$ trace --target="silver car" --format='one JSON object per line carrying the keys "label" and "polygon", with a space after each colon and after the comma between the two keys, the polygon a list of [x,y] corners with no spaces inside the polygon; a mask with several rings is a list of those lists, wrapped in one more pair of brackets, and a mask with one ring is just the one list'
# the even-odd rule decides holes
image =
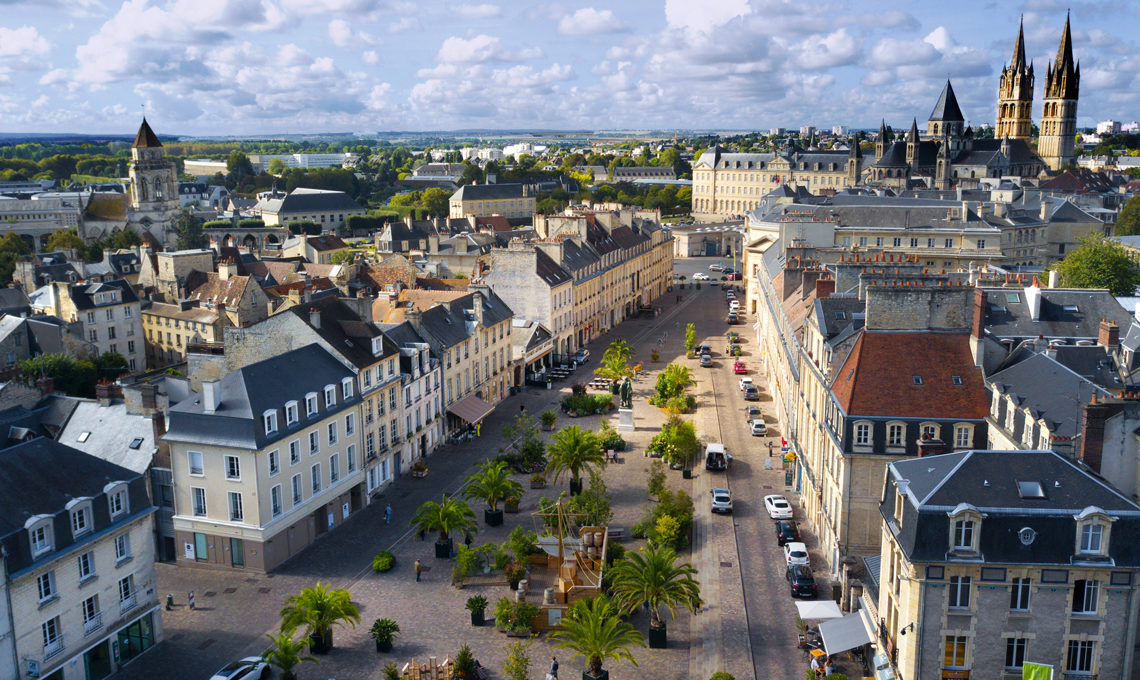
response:
{"label": "silver car", "polygon": [[711,499],[711,511],[714,513],[723,513],[728,514],[732,513],[733,507],[730,490],[722,488],[715,488],[710,491]]}

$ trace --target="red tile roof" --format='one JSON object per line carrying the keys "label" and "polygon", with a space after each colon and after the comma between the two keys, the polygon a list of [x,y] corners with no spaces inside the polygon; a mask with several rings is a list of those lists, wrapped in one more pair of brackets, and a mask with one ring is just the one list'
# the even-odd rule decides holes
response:
{"label": "red tile roof", "polygon": [[[849,416],[982,419],[988,414],[988,401],[981,373],[975,366],[969,350],[969,333],[902,332],[863,331],[851,353],[836,374],[831,388],[840,405]],[[954,376],[960,377],[962,385],[954,385]],[[916,384],[915,376],[921,377],[921,384]]]}

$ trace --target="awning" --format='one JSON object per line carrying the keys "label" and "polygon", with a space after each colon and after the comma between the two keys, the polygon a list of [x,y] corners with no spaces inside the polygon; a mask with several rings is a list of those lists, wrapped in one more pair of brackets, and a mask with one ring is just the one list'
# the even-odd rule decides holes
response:
{"label": "awning", "polygon": [[818,626],[824,644],[824,648],[829,655],[836,654],[870,643],[874,640],[873,629],[866,617],[865,610],[859,610],[841,618],[823,622]]}
{"label": "awning", "polygon": [[842,611],[834,601],[830,600],[821,600],[819,601],[799,601],[795,602],[800,619],[805,620],[817,620],[834,619],[843,617]]}
{"label": "awning", "polygon": [[479,422],[494,410],[495,407],[473,394],[458,401],[447,408],[448,412],[471,424],[474,424]]}

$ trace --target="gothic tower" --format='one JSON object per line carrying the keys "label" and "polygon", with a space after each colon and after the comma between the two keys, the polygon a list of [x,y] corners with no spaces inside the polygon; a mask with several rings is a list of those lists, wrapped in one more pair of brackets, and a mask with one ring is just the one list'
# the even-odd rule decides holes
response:
{"label": "gothic tower", "polygon": [[131,148],[131,160],[129,168],[129,176],[131,193],[128,220],[131,227],[138,232],[149,232],[165,243],[168,239],[167,231],[171,228],[172,220],[179,206],[178,189],[174,164],[167,160],[161,143],[144,118]]}
{"label": "gothic tower", "polygon": [[909,167],[908,176],[919,174],[919,157],[920,141],[916,119],[912,119],[912,125],[906,136],[906,161]]}
{"label": "gothic tower", "polygon": [[886,151],[890,146],[891,142],[888,138],[888,134],[884,118],[881,123],[880,130],[876,139],[875,146],[875,161],[877,162],[882,158]]}
{"label": "gothic tower", "polygon": [[999,88],[999,99],[995,135],[997,139],[1007,138],[1024,140],[1028,143],[1031,139],[1031,114],[1034,84],[1033,63],[1027,65],[1022,28],[1019,24],[1019,31],[1010,64],[1002,69]]}
{"label": "gothic tower", "polygon": [[1074,161],[1075,129],[1080,76],[1079,63],[1074,63],[1068,15],[1054,65],[1048,67],[1045,83],[1043,114],[1038,143],[1038,153],[1051,170],[1058,170]]}
{"label": "gothic tower", "polygon": [[847,182],[848,186],[857,186],[860,182],[863,158],[861,146],[862,140],[861,134],[856,133],[852,142],[846,166],[847,174]]}
{"label": "gothic tower", "polygon": [[964,124],[964,119],[954,93],[951,83],[947,80],[943,90],[928,120],[927,135],[936,139],[948,136],[956,145],[963,132]]}
{"label": "gothic tower", "polygon": [[951,158],[950,154],[951,142],[950,138],[944,135],[940,145],[936,164],[934,188],[941,190],[949,190],[951,187]]}

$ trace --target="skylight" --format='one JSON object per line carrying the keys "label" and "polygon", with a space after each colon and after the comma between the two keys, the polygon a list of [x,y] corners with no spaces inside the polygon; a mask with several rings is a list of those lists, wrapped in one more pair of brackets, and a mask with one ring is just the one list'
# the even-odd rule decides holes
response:
{"label": "skylight", "polygon": [[959,386],[963,384],[962,376],[958,375],[952,375],[952,381],[953,385]]}
{"label": "skylight", "polygon": [[912,378],[914,385],[918,386],[923,384],[923,380],[921,376],[919,375],[913,375]]}
{"label": "skylight", "polygon": [[1018,491],[1021,498],[1026,499],[1045,499],[1043,487],[1039,481],[1017,481]]}
{"label": "skylight", "polygon": [[129,445],[129,448],[135,450],[139,449],[143,441],[143,438],[134,438]]}
{"label": "skylight", "polygon": [[77,441],[81,443],[85,443],[88,439],[91,433],[88,431],[84,431],[77,437]]}

